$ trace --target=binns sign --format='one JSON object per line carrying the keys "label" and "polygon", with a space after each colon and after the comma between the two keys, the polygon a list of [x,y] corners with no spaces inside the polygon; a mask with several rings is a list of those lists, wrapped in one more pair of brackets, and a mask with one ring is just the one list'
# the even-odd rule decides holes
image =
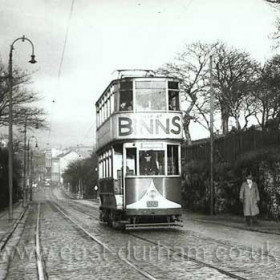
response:
{"label": "binns sign", "polygon": [[117,130],[118,138],[166,138],[178,139],[182,138],[182,119],[181,114],[172,113],[164,113],[162,114],[135,114],[130,116],[120,115],[118,117]]}

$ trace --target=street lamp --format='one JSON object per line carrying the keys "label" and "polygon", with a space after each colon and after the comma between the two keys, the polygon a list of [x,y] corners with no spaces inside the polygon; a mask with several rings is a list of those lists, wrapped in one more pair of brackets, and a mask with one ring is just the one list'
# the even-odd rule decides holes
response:
{"label": "street lamp", "polygon": [[12,58],[14,47],[14,45],[17,41],[22,40],[22,42],[27,41],[31,44],[32,50],[31,59],[28,63],[35,64],[36,62],[34,52],[34,46],[31,40],[30,40],[23,35],[23,36],[14,40],[10,47],[9,60],[9,150],[9,202],[9,220],[13,220],[13,200],[12,202],[13,194],[12,196],[13,188],[13,133],[12,129],[13,125],[13,119],[12,108],[13,110],[12,101],[12,89],[13,85],[12,68]]}

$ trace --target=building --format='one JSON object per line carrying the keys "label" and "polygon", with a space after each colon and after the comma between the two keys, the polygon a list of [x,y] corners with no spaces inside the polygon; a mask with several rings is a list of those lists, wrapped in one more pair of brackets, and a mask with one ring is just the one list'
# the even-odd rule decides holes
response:
{"label": "building", "polygon": [[75,161],[81,159],[83,159],[80,154],[75,151],[69,151],[56,155],[58,156],[52,158],[51,177],[51,181],[56,184],[63,183],[63,180],[62,175],[69,165],[70,164]]}
{"label": "building", "polygon": [[93,146],[81,145],[76,145],[78,146],[69,147],[69,151],[70,150],[77,152],[81,157],[86,158],[91,156],[93,152]]}

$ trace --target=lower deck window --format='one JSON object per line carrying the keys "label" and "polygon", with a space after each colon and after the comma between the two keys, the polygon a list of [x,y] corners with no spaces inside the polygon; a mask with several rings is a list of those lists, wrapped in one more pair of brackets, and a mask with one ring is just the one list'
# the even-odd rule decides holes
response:
{"label": "lower deck window", "polygon": [[113,154],[110,150],[99,157],[99,178],[114,178],[115,187],[121,189],[123,182],[125,176],[153,176],[157,175],[162,176],[169,176],[180,175],[180,144],[167,144],[158,142],[144,143],[139,143],[131,144],[126,144],[125,148],[122,144],[118,144],[113,147]]}
{"label": "lower deck window", "polygon": [[168,175],[179,175],[179,147],[176,145],[167,145],[167,159],[168,167],[167,169]]}

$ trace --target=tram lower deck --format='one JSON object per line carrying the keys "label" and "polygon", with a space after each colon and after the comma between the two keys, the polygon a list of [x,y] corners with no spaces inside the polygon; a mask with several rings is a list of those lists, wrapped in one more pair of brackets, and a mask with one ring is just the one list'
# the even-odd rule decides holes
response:
{"label": "tram lower deck", "polygon": [[104,170],[103,178],[99,180],[100,204],[100,220],[110,224],[117,223],[124,224],[126,227],[147,226],[167,225],[165,226],[179,225],[182,210],[181,203],[181,180],[179,163],[180,155],[180,148],[179,144],[158,142],[141,142],[137,142],[114,145],[106,152],[101,156],[100,169]]}

